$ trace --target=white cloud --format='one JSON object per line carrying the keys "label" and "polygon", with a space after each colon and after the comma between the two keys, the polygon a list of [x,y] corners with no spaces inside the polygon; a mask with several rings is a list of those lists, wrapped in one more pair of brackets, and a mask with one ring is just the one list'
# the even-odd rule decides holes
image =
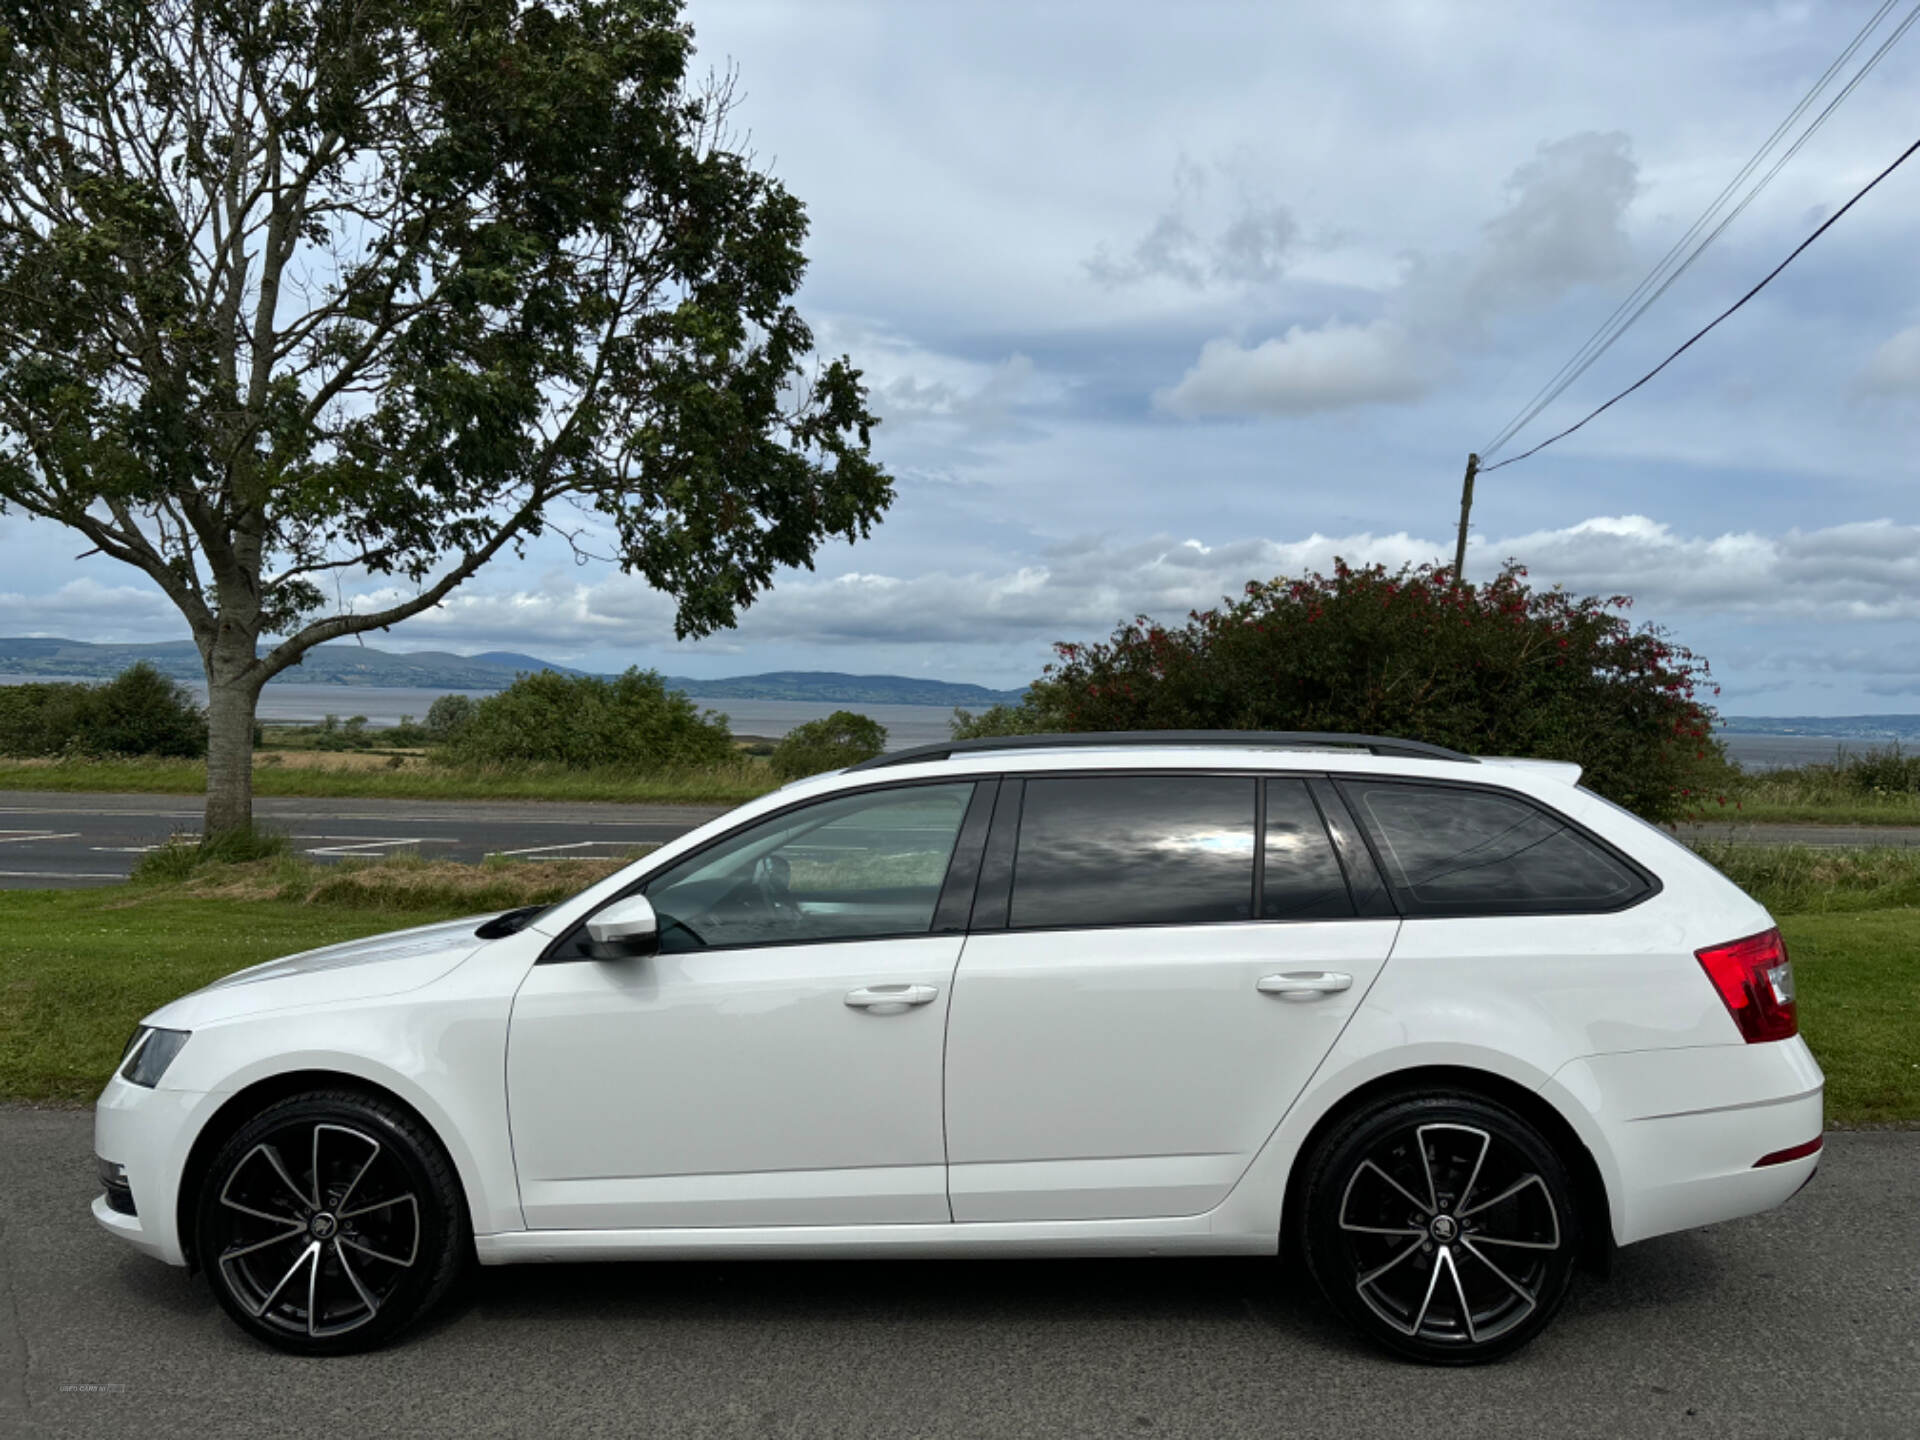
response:
{"label": "white cloud", "polygon": [[1417,399],[1429,385],[1410,335],[1393,322],[1378,321],[1366,326],[1333,323],[1318,329],[1291,328],[1285,335],[1249,348],[1228,337],[1206,343],[1196,363],[1176,385],[1155,395],[1156,406],[1183,417],[1258,413],[1296,415],[1360,405]]}
{"label": "white cloud", "polygon": [[[0,610],[8,636],[79,638],[100,642],[145,640],[162,633],[166,639],[185,638],[186,624],[176,608],[154,586],[143,582],[127,585],[107,585],[85,576],[68,581],[54,590],[37,594],[0,593]],[[117,576],[135,573],[115,563],[109,572]],[[51,525],[42,525],[40,535],[52,533]]]}
{"label": "white cloud", "polygon": [[1633,250],[1623,220],[1639,186],[1637,167],[1624,134],[1581,133],[1540,147],[1535,157],[1511,173],[1505,208],[1483,227],[1480,246],[1469,255],[1410,255],[1402,278],[1375,297],[1386,317],[1361,326],[1335,318],[1314,329],[1295,325],[1282,336],[1250,347],[1228,337],[1209,341],[1181,381],[1155,398],[1163,408],[1187,417],[1258,414],[1298,416],[1363,404],[1420,400],[1441,377],[1452,356],[1483,342],[1488,322],[1505,314],[1551,304],[1578,286],[1613,280],[1629,267]]}
{"label": "white cloud", "polygon": [[1132,246],[1118,256],[1103,242],[1083,264],[1089,276],[1109,290],[1156,279],[1171,280],[1198,291],[1217,281],[1232,286],[1262,285],[1279,279],[1299,238],[1300,228],[1288,206],[1254,199],[1243,190],[1233,210],[1209,240],[1202,237],[1200,227],[1210,226],[1207,170],[1183,159],[1175,168],[1174,199]]}
{"label": "white cloud", "polygon": [[1920,396],[1920,324],[1897,333],[1881,344],[1870,358],[1860,377],[1860,385],[1868,391],[1885,394]]}
{"label": "white cloud", "polygon": [[[708,649],[748,645],[864,645],[989,646],[1099,635],[1136,613],[1170,620],[1239,592],[1249,580],[1331,571],[1335,558],[1392,566],[1438,559],[1448,547],[1441,539],[1365,531],[1338,537],[1315,534],[1298,541],[1250,539],[1212,544],[1163,536],[1131,544],[1093,538],[1054,548],[1034,562],[993,570],[790,577],[743,615],[739,629]],[[1920,619],[1920,526],[1878,521],[1768,536],[1746,531],[1688,537],[1643,516],[1596,517],[1571,526],[1473,543],[1469,572],[1483,577],[1509,557],[1527,566],[1534,584],[1562,584],[1579,593],[1630,593],[1642,619],[1729,616],[1752,620],[1834,622]],[[634,579],[619,576],[588,584],[458,594],[438,611],[407,624],[411,643],[649,647],[670,632],[672,604]],[[384,592],[359,597],[362,608],[392,601]]]}

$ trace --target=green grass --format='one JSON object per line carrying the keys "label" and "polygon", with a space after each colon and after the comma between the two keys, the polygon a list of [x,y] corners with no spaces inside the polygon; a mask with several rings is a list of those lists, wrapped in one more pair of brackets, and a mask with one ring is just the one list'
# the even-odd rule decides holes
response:
{"label": "green grass", "polygon": [[1855,825],[1920,825],[1920,790],[1910,779],[1914,766],[1897,749],[1836,756],[1836,760],[1771,771],[1734,772],[1726,787],[1723,805],[1716,796],[1695,819],[1711,823],[1724,820],[1739,823],[1821,823]]}
{"label": "green grass", "polygon": [[[605,871],[608,863],[460,866],[406,860],[324,869],[284,856],[244,864],[206,867],[182,883],[88,891],[0,891],[0,1100],[85,1101],[97,1093],[135,1022],[156,1006],[234,969],[295,951],[415,924],[571,894]],[[1781,922],[1794,959],[1804,1033],[1828,1074],[1828,1119],[1839,1125],[1920,1124],[1920,907],[1786,914]]]}
{"label": "green grass", "polygon": [[[412,762],[399,769],[371,768],[338,769],[256,763],[253,792],[259,796],[489,800],[611,801],[639,803],[735,804],[765,794],[779,784],[764,765],[745,760],[734,766],[643,774],[611,770],[569,770],[551,767],[471,769]],[[40,762],[0,761],[0,790],[201,794],[206,787],[203,761],[129,759]]]}
{"label": "green grass", "polygon": [[1829,849],[1798,845],[1777,846],[1736,844],[1728,841],[1702,840],[1692,847],[1776,915],[1868,911],[1920,906],[1920,847],[1854,847]]}
{"label": "green grass", "polygon": [[1920,909],[1890,909],[1865,912],[1788,916],[1780,920],[1794,968],[1802,1030],[1827,1075],[1826,1103],[1828,1122],[1845,1126],[1920,1124]]}
{"label": "green grass", "polygon": [[461,912],[364,910],[273,901],[213,901],[176,894],[142,895],[117,888],[97,891],[0,891],[0,1099],[80,1101],[97,1094],[137,1020],[155,1007],[233,970],[295,951],[439,919]]}

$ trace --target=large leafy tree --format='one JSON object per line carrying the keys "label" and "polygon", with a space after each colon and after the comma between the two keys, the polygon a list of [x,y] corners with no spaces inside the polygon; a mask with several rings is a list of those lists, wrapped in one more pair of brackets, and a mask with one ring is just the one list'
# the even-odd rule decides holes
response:
{"label": "large leafy tree", "polygon": [[[784,565],[805,564],[829,536],[861,537],[891,499],[890,480],[870,456],[867,394],[850,363],[814,361],[810,331],[791,304],[803,271],[804,209],[730,138],[728,84],[688,80],[693,35],[670,0],[0,0],[0,505],[74,529],[94,551],[144,571],[182,612],[203,658],[209,690],[208,833],[250,823],[252,721],[260,687],[319,643],[390,625],[435,605],[492,558],[551,528],[674,595],[681,636],[727,626]],[[343,579],[379,576],[379,605],[346,603]]]}

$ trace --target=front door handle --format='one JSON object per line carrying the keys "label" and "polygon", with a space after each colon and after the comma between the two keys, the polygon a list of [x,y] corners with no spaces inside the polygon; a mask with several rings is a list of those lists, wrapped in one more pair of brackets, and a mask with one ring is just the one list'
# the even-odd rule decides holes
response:
{"label": "front door handle", "polygon": [[1353,977],[1345,973],[1318,971],[1314,972],[1290,972],[1265,976],[1258,980],[1256,987],[1261,994],[1308,997],[1345,991],[1351,987]]}
{"label": "front door handle", "polygon": [[843,1002],[849,1007],[869,1010],[878,1013],[898,1013],[908,1008],[927,1004],[937,997],[938,987],[926,984],[888,984],[858,988],[847,993]]}

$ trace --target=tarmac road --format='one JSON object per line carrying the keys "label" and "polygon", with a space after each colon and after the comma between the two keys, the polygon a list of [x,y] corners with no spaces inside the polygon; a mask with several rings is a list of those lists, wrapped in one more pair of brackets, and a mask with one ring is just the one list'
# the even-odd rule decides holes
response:
{"label": "tarmac road", "polygon": [[[635,846],[664,842],[721,813],[728,807],[527,801],[470,802],[351,799],[257,798],[254,810],[259,823],[288,832],[301,849],[322,860],[416,850],[425,857],[474,861],[494,852],[529,857],[619,857]],[[178,834],[197,834],[202,813],[197,797],[0,791],[0,888],[79,887],[123,881],[141,854]],[[1920,845],[1920,827],[1849,827],[1719,824],[1685,828],[1683,837],[1702,836],[1745,843],[1840,845]]]}
{"label": "tarmac road", "polygon": [[90,1119],[84,1112],[0,1107],[0,1437],[27,1440],[90,1436],[276,1437],[926,1436],[1458,1437],[1913,1437],[1920,1421],[1920,1133],[1830,1133],[1827,1160],[1813,1186],[1776,1212],[1623,1250],[1610,1279],[1583,1277],[1557,1323],[1529,1349],[1497,1366],[1457,1372],[1385,1360],[1338,1327],[1301,1280],[1264,1261],[674,1263],[486,1270],[440,1319],[375,1356],[297,1362],[256,1346],[222,1318],[204,1283],[141,1257],[97,1229],[91,1217]]}
{"label": "tarmac road", "polygon": [[[669,841],[728,807],[520,802],[444,802],[373,799],[256,798],[254,808],[258,823],[288,833],[299,848],[322,860],[414,850],[425,857],[476,861],[493,852],[531,858],[620,857],[636,846]],[[141,854],[178,834],[198,834],[202,808],[196,797],[0,791],[0,888],[66,888],[124,881]]]}

